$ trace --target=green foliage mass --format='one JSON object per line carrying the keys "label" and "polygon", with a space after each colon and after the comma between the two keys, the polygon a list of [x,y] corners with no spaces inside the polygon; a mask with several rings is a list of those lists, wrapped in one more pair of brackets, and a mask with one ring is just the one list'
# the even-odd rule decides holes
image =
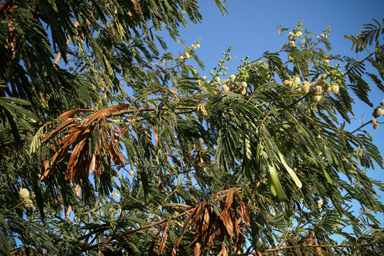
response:
{"label": "green foliage mass", "polygon": [[[302,27],[302,21],[289,33],[287,28],[278,27],[278,33],[289,38],[279,51],[265,53],[257,60],[242,59],[242,63],[233,74],[225,65],[232,59],[229,48],[209,78],[199,74],[196,68],[190,64],[193,58],[200,67],[204,67],[197,55],[199,40],[185,47],[184,52],[176,55],[170,52],[158,32],[166,29],[172,38],[177,39],[180,25],[187,26],[187,21],[200,22],[202,18],[195,0],[75,0],[42,1],[10,0],[0,4],[0,202],[0,251],[5,255],[179,255],[273,255],[382,255],[384,241],[383,228],[373,213],[383,212],[384,208],[375,190],[384,188],[383,183],[367,177],[367,169],[384,168],[383,159],[369,134],[363,129],[367,124],[378,128],[384,109],[367,97],[372,85],[384,92],[384,60],[382,40],[384,21],[365,25],[357,36],[347,36],[357,53],[363,54],[365,49],[372,48],[369,55],[358,61],[350,57],[330,54],[329,26],[317,37]],[[371,106],[375,118],[350,131],[344,127],[353,115],[354,98]],[[351,204],[360,204],[360,216],[353,216]],[[223,13],[227,11],[222,1],[214,0]],[[342,236],[345,240],[339,246],[334,235]],[[366,65],[370,65],[377,73],[365,72]],[[353,233],[346,233],[346,227],[352,227]],[[329,61],[341,63],[332,66]]]}

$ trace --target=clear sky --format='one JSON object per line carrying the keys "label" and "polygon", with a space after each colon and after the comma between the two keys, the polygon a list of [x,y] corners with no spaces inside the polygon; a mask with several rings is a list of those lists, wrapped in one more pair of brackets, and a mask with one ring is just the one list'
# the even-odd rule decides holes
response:
{"label": "clear sky", "polygon": [[[248,55],[250,60],[258,59],[266,51],[275,52],[282,48],[282,40],[276,29],[279,24],[292,30],[297,24],[299,19],[303,18],[303,27],[312,32],[316,36],[321,33],[329,24],[331,30],[329,38],[333,49],[328,53],[345,55],[359,59],[363,59],[368,53],[364,52],[358,57],[351,49],[352,43],[343,37],[346,35],[356,35],[364,23],[373,23],[372,18],[377,19],[382,25],[384,16],[384,0],[359,0],[295,1],[271,0],[264,1],[250,0],[227,0],[226,6],[229,12],[223,16],[212,0],[199,0],[200,11],[203,17],[202,23],[194,24],[190,22],[188,29],[180,28],[180,38],[189,46],[201,36],[201,47],[195,51],[206,66],[205,71],[200,71],[202,76],[210,77],[209,72],[217,65],[219,60],[224,58],[222,52],[232,45],[231,56],[237,56],[237,59],[225,64],[229,67],[228,75],[236,71],[241,59]],[[373,136],[375,144],[380,148],[380,153],[384,154],[384,124],[377,130],[373,130],[371,124],[364,128]],[[365,114],[365,121],[369,121],[372,117],[373,108],[356,100],[357,103],[354,108],[355,118],[361,119]],[[372,88],[370,95],[371,102],[376,106],[384,99],[384,94],[367,78],[366,80]],[[175,54],[183,52],[184,47],[167,37],[166,32],[161,32],[171,52]],[[384,170],[377,166],[375,170],[369,170],[369,176],[380,181],[384,180]],[[346,127],[351,131],[360,126],[359,120],[352,119],[352,123]],[[384,215],[379,215],[379,220],[384,224]],[[384,192],[378,190],[378,194],[382,196],[384,202]],[[287,33],[283,35],[283,40],[287,43]],[[188,60],[189,64],[195,65],[194,60]],[[384,118],[380,117],[378,121],[384,123]],[[331,66],[339,62],[330,62]]]}

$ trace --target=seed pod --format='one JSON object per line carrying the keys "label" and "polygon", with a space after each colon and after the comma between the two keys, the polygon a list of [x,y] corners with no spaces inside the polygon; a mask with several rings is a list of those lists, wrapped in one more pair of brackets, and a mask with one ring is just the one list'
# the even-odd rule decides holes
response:
{"label": "seed pod", "polygon": [[338,93],[340,88],[337,84],[333,84],[331,87],[331,91],[335,94],[337,94]]}
{"label": "seed pod", "polygon": [[376,124],[377,122],[375,118],[371,118],[373,119],[371,120],[373,124]]}
{"label": "seed pod", "polygon": [[373,125],[373,129],[377,130],[379,127],[379,125],[380,124],[376,123]]}
{"label": "seed pod", "polygon": [[224,92],[228,92],[230,89],[230,87],[226,84],[224,84],[222,88],[222,89]]}
{"label": "seed pod", "polygon": [[319,86],[319,85],[315,87],[315,93],[317,94],[321,94],[322,92],[322,86]]}
{"label": "seed pod", "polygon": [[304,84],[301,89],[304,93],[308,93],[310,88],[309,85]]}

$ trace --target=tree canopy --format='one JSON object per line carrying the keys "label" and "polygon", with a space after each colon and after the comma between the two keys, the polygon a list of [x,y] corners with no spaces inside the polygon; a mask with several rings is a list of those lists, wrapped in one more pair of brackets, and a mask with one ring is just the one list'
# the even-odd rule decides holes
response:
{"label": "tree canopy", "polygon": [[[169,52],[158,31],[167,30],[170,37],[177,39],[179,26],[202,21],[196,0],[26,0],[9,0],[0,4],[0,252],[5,255],[317,255],[382,255],[384,240],[383,228],[373,213],[384,212],[384,207],[375,190],[384,190],[384,184],[367,176],[367,169],[384,168],[383,159],[364,126],[371,125],[377,130],[384,113],[384,102],[371,102],[368,96],[372,86],[384,92],[384,49],[382,42],[384,31],[384,20],[365,24],[358,35],[345,35],[362,60],[330,53],[329,26],[319,36],[303,28],[302,20],[291,31],[279,25],[277,29],[285,42],[276,52],[266,52],[258,59],[243,58],[237,70],[229,71],[226,65],[232,59],[230,47],[209,74],[199,74],[195,64],[205,67],[198,57],[199,40],[185,46],[184,52],[176,54]],[[349,131],[345,126],[353,115],[353,106],[357,100],[372,106],[373,118]],[[351,211],[351,204],[360,205],[360,216],[355,216]],[[227,11],[222,1],[214,0],[223,13]],[[343,243],[337,243],[334,236],[343,237]],[[330,65],[330,60],[336,60],[340,64]],[[375,73],[366,71],[368,64]]]}

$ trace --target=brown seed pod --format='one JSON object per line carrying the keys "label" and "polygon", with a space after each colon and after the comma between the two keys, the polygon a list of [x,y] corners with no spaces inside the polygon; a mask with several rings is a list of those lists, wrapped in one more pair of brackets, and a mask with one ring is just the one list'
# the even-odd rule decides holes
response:
{"label": "brown seed pod", "polygon": [[317,94],[321,94],[322,92],[322,86],[319,86],[319,85],[315,87],[315,93]]}

